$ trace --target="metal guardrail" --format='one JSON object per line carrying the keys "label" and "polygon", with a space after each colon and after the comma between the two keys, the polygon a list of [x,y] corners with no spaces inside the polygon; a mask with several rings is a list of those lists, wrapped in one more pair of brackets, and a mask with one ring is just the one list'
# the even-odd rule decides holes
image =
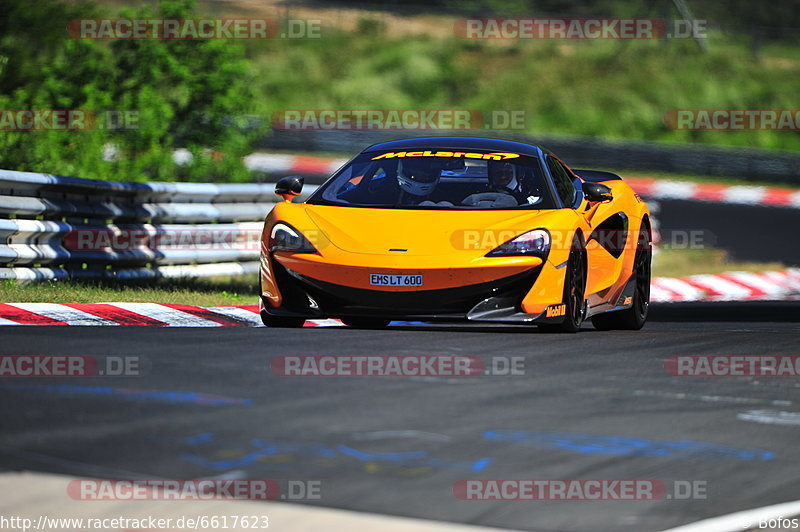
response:
{"label": "metal guardrail", "polygon": [[[260,249],[260,234],[263,220],[275,203],[274,184],[219,184],[155,182],[129,183],[103,181],[24,172],[0,170],[0,279],[17,279],[23,281],[74,278],[97,278],[126,279],[162,277],[231,275],[257,272]],[[307,193],[316,187],[307,187]]]}

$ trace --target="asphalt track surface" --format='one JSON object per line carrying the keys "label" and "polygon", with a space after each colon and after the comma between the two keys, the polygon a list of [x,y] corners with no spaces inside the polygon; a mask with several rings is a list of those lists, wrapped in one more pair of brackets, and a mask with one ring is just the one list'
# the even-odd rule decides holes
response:
{"label": "asphalt track surface", "polygon": [[[119,478],[204,478],[221,475],[286,480],[321,480],[321,500],[298,503],[455,522],[544,531],[657,530],[739,510],[797,499],[800,468],[799,426],[755,423],[736,418],[749,411],[797,411],[800,395],[797,378],[681,378],[669,376],[662,363],[672,355],[799,355],[800,302],[781,302],[654,305],[647,327],[639,332],[598,332],[588,326],[576,335],[550,335],[519,327],[441,326],[405,326],[379,331],[327,328],[285,330],[236,328],[201,329],[126,327],[2,327],[1,355],[46,354],[143,357],[146,376],[66,379],[6,379],[0,383],[0,469],[45,471],[82,477]],[[455,481],[471,478],[583,478],[660,479],[670,487],[675,479],[706,482],[707,499],[646,501],[538,502],[461,501],[452,494]],[[268,365],[276,355],[417,355],[446,354],[524,357],[525,375],[427,379],[378,377],[309,378],[277,376]],[[192,392],[228,398],[220,404],[177,394],[147,395],[153,391]],[[110,388],[138,389],[143,395],[108,392]],[[690,440],[726,448],[668,443]],[[500,431],[523,431],[518,439]]]}

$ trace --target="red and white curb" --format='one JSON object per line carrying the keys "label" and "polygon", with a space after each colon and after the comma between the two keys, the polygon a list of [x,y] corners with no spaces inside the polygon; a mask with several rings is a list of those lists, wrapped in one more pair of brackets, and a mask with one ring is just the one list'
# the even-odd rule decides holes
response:
{"label": "red and white curb", "polygon": [[49,303],[0,303],[0,325],[75,325],[108,326],[126,325],[133,326],[206,327],[243,327],[262,326],[257,305],[234,307],[212,307],[208,308],[186,305],[147,303],[67,303],[63,304]]}
{"label": "red and white curb", "polygon": [[249,170],[272,173],[297,173],[311,175],[330,175],[347,162],[348,159],[282,154],[257,152],[245,157],[244,161]]}
{"label": "red and white curb", "polygon": [[[641,195],[651,199],[665,199],[690,200],[737,204],[800,208],[800,190],[774,187],[725,185],[721,184],[663,180],[649,177],[626,177],[625,180]],[[258,152],[244,158],[249,169],[274,173],[293,173],[311,175],[330,175],[348,161],[346,159]]]}
{"label": "red and white curb", "polygon": [[625,179],[637,193],[649,199],[676,200],[691,200],[746,205],[770,206],[800,208],[800,190],[757,186],[743,186],[663,180],[644,177],[631,177]]}
{"label": "red and white curb", "polygon": [[709,274],[672,278],[658,277],[651,281],[651,302],[726,301],[744,301],[781,299],[800,295],[800,269],[793,268],[781,271],[761,272],[730,272],[718,274]]}
{"label": "red and white curb", "polygon": [[[258,305],[211,307],[171,304],[118,302],[114,303],[0,303],[0,325],[61,325],[84,326],[151,326],[174,327],[262,327]],[[761,273],[737,272],[709,275],[698,275],[676,278],[654,278],[651,287],[651,302],[730,301],[773,300],[800,296],[800,268]],[[307,320],[305,327],[334,326],[344,326],[339,319]]]}
{"label": "red and white curb", "polygon": [[[259,312],[258,305],[226,306],[222,307],[203,307],[173,304],[117,302],[115,303],[0,303],[0,325],[60,325],[83,326],[145,326],[168,327],[263,327]],[[305,327],[324,326],[343,326],[341,320],[323,319],[306,321]]]}

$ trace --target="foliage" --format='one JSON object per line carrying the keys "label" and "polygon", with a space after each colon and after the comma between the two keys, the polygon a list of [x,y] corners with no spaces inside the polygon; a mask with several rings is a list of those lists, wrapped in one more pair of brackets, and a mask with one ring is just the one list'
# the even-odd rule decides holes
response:
{"label": "foliage", "polygon": [[[264,41],[170,40],[93,41],[72,39],[65,30],[66,22],[79,17],[118,16],[191,18],[198,15],[193,0],[168,0],[108,14],[89,4],[39,0],[33,10],[28,0],[0,0],[4,16],[0,21],[0,109],[83,109],[97,111],[137,111],[136,129],[18,132],[0,131],[0,168],[125,180],[247,181],[253,178],[240,160],[266,135],[271,113],[287,109],[474,109],[487,112],[524,110],[527,118],[524,132],[800,150],[800,134],[789,131],[697,132],[669,130],[662,120],[669,109],[795,109],[799,62],[794,44],[764,40],[760,61],[754,61],[742,35],[709,29],[709,53],[700,53],[694,41],[465,41],[452,35],[452,17],[400,19],[426,24],[434,30],[410,34],[377,18],[362,18],[351,30],[325,25],[320,39],[273,39]],[[485,14],[504,8],[566,16],[663,16],[667,4],[642,0],[589,2],[566,0],[473,0],[461,4],[461,17],[471,10]],[[734,24],[774,24],[766,14],[745,18],[749,3],[729,0],[725,2],[689,2],[696,15]],[[177,147],[188,149],[193,156],[191,164],[177,165],[171,156]],[[425,3],[426,8],[454,7],[444,0]],[[102,157],[112,146],[115,157],[109,161]],[[781,7],[787,26],[795,20]]]}
{"label": "foliage", "polygon": [[[0,109],[66,109],[90,111],[103,118],[133,111],[135,118],[119,127],[101,127],[109,124],[102,119],[93,128],[69,131],[11,131],[0,133],[0,167],[97,178],[135,180],[246,180],[250,177],[240,158],[249,151],[251,137],[256,133],[237,126],[236,119],[250,111],[253,98],[250,68],[241,45],[220,40],[123,40],[108,42],[72,39],[65,30],[68,20],[98,16],[95,8],[84,4],[72,6],[53,0],[38,0],[34,10],[26,0],[5,0],[12,16],[5,18],[0,54],[7,59],[0,80]],[[149,6],[122,12],[122,17],[153,17],[192,18],[193,0],[164,0],[154,10]],[[171,156],[176,147],[187,147],[195,156],[190,164],[178,166]],[[102,160],[106,149],[113,146],[116,155],[113,161]],[[31,42],[44,43],[41,47],[31,46]]]}
{"label": "foliage", "polygon": [[523,110],[527,116],[524,133],[598,136],[604,138],[714,144],[800,151],[800,135],[794,131],[695,132],[670,130],[664,123],[665,114],[671,109],[796,109],[796,82],[800,69],[796,53],[778,52],[784,57],[769,57],[754,62],[747,51],[717,32],[710,35],[709,53],[701,53],[693,41],[466,41],[450,35],[398,35],[375,24],[361,24],[367,31],[328,30],[322,39],[260,43],[249,52],[260,74],[256,82],[261,113],[266,115],[284,109],[343,109],[442,108],[473,109],[485,112]]}

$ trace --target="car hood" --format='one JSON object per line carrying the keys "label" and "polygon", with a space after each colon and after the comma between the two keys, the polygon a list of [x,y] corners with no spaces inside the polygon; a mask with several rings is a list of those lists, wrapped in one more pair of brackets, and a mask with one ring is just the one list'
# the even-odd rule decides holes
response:
{"label": "car hood", "polygon": [[307,205],[306,214],[333,245],[342,250],[353,253],[382,255],[402,253],[407,256],[449,255],[460,252],[474,254],[478,252],[485,253],[524,232],[541,227],[549,228],[556,222],[559,211],[461,210],[386,209]]}

